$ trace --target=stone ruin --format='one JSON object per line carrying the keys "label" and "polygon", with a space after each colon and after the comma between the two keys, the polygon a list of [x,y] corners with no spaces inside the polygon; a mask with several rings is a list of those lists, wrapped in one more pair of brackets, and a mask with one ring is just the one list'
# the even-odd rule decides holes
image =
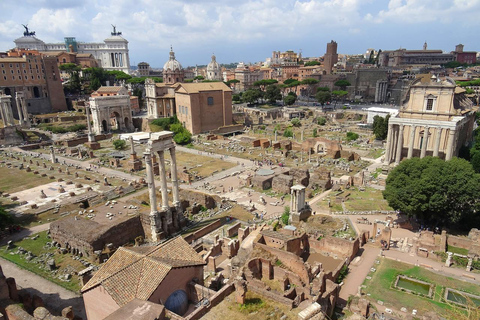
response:
{"label": "stone ruin", "polygon": [[[150,203],[150,212],[149,217],[142,219],[146,235],[154,242],[171,235],[185,226],[187,222],[183,213],[183,209],[180,204],[178,180],[177,177],[177,167],[175,149],[175,145],[172,140],[174,132],[166,131],[161,132],[152,134],[148,142],[148,146],[147,150],[144,154]],[[161,209],[158,211],[154,178],[154,171],[152,163],[152,153],[158,153],[159,161],[161,188]],[[171,177],[173,200],[173,206],[169,207],[167,185],[167,180],[164,153],[167,149],[170,153],[171,161]]]}
{"label": "stone ruin", "polygon": [[23,290],[18,290],[15,279],[13,278],[6,278],[3,273],[1,266],[0,267],[0,319],[19,320],[74,320],[74,315],[72,307],[64,308],[61,312],[61,316],[54,316],[46,309],[43,300],[37,295],[31,295],[27,292]]}

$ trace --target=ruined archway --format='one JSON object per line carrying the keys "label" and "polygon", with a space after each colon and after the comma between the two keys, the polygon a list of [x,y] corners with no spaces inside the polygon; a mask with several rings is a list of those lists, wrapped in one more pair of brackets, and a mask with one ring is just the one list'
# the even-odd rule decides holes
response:
{"label": "ruined archway", "polygon": [[104,120],[102,122],[102,129],[103,129],[102,131],[106,133],[107,131],[108,133],[108,127],[107,122],[108,121]]}
{"label": "ruined archway", "polygon": [[110,115],[110,123],[111,129],[112,131],[121,130],[122,128],[121,123],[121,119],[119,113],[114,111]]}

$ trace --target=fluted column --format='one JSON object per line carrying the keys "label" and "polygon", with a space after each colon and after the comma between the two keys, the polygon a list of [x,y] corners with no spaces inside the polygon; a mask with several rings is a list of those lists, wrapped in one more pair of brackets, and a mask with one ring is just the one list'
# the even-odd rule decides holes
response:
{"label": "fluted column", "polygon": [[145,164],[146,168],[147,180],[147,185],[149,190],[150,208],[150,215],[156,215],[157,211],[157,204],[155,186],[153,169],[151,153],[149,151],[145,152],[144,151]]}
{"label": "fluted column", "polygon": [[409,142],[407,158],[409,159],[412,158],[413,154],[413,149],[414,145],[415,137],[416,126],[414,125],[413,124],[410,128],[410,133]]}
{"label": "fluted column", "polygon": [[453,154],[453,147],[455,139],[455,135],[456,131],[451,129],[450,128],[448,139],[448,141],[446,153],[445,160],[449,160],[452,158]]}
{"label": "fluted column", "polygon": [[390,158],[390,162],[395,162],[396,150],[398,142],[398,125],[393,127],[393,134],[392,141]]}
{"label": "fluted column", "polygon": [[171,158],[171,178],[172,184],[173,202],[174,207],[178,207],[180,203],[179,198],[179,194],[177,174],[177,169],[176,158],[175,147],[173,147],[169,149]]}
{"label": "fluted column", "polygon": [[54,150],[53,146],[50,146],[51,160],[51,161],[54,165],[56,163],[56,159]]}
{"label": "fluted column", "polygon": [[398,140],[397,144],[396,157],[395,163],[398,164],[400,163],[402,154],[403,144],[404,125],[400,125],[399,128]]}
{"label": "fluted column", "polygon": [[17,92],[15,98],[16,103],[18,116],[19,118],[19,122],[22,127],[24,124],[24,119],[22,109],[20,98],[19,94]]}
{"label": "fluted column", "polygon": [[4,123],[4,127],[7,127],[7,125],[5,113],[4,108],[5,110],[5,104],[3,100],[2,101],[2,97],[0,97],[0,111],[2,119]]}
{"label": "fluted column", "polygon": [[165,164],[164,151],[162,150],[163,151],[158,151],[159,159],[160,175],[161,185],[162,205],[162,210],[169,210],[168,199],[167,185],[166,178],[166,173]]}
{"label": "fluted column", "polygon": [[428,141],[428,131],[429,129],[426,125],[424,128],[424,133],[422,146],[421,151],[420,158],[424,158],[426,154]]}
{"label": "fluted column", "polygon": [[390,163],[389,158],[391,153],[390,149],[391,147],[392,133],[393,135],[392,129],[393,125],[389,123],[388,128],[386,145],[384,162],[388,163],[386,164]]}
{"label": "fluted column", "polygon": [[442,128],[437,128],[436,132],[436,136],[434,148],[433,155],[434,157],[438,157],[439,155],[439,150],[441,139],[442,132]]}
{"label": "fluted column", "polygon": [[20,99],[21,101],[22,110],[23,110],[24,121],[27,128],[30,128],[31,126],[31,125],[28,113],[27,106],[25,99],[25,95],[23,93]]}

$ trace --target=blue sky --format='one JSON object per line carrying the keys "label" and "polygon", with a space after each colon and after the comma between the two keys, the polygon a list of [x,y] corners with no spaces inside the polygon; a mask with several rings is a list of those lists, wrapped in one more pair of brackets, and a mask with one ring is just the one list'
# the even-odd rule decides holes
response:
{"label": "blue sky", "polygon": [[110,35],[112,23],[129,42],[131,65],[144,61],[155,67],[161,67],[168,58],[170,45],[174,48],[178,60],[185,66],[208,63],[213,52],[219,63],[264,61],[275,50],[302,50],[304,56],[320,56],[325,53],[327,41],[334,40],[338,42],[338,52],[349,54],[362,53],[369,48],[387,50],[401,47],[409,49],[420,49],[426,40],[430,49],[453,50],[456,44],[463,43],[467,51],[480,51],[477,31],[480,26],[480,0],[251,0],[102,0],[32,0],[14,1],[0,0],[0,51],[6,51],[14,46],[13,40],[23,35],[23,23],[35,31],[38,38],[46,42],[62,42],[64,37],[71,36],[82,42],[101,41]]}

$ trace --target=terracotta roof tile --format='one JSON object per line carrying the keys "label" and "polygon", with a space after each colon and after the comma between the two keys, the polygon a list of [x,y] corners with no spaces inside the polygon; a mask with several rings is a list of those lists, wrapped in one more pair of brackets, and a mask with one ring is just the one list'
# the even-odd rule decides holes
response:
{"label": "terracotta roof tile", "polygon": [[82,289],[82,293],[101,285],[121,307],[135,298],[143,300],[147,300],[158,287],[169,273],[171,269],[179,267],[205,265],[202,257],[180,236],[163,243],[155,247],[139,247],[129,248],[121,247],[115,253],[98,271]]}

